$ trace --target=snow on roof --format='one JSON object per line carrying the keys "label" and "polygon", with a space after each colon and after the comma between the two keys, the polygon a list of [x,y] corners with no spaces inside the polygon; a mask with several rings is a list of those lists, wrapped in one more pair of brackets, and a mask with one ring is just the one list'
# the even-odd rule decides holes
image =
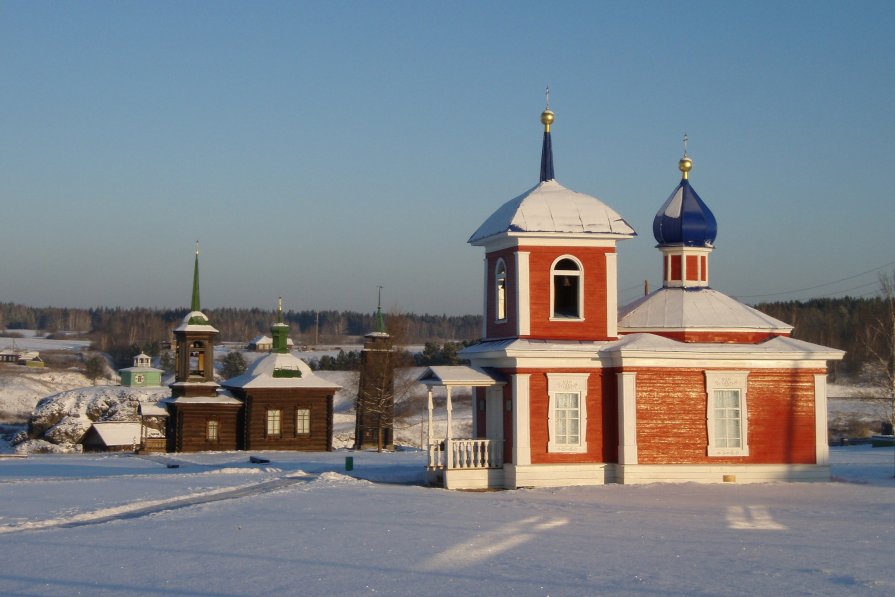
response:
{"label": "snow on roof", "polygon": [[565,188],[553,179],[540,183],[528,191],[507,202],[491,215],[472,235],[467,242],[476,245],[495,235],[506,233],[579,233],[618,237],[630,237],[636,235],[632,227],[617,213],[597,198]]}
{"label": "snow on roof", "polygon": [[124,368],[119,370],[119,372],[148,373],[153,372],[163,373],[163,370],[151,367],[130,367]]}
{"label": "snow on roof", "polygon": [[208,318],[200,311],[192,311],[183,318],[181,325],[174,329],[177,331],[197,331],[218,333],[218,330],[209,324],[190,323],[190,321],[200,319],[208,322]]}
{"label": "snow on roof", "polygon": [[249,343],[252,344],[271,344],[273,340],[269,336],[263,335],[259,335],[252,339]]}
{"label": "snow on roof", "polygon": [[741,354],[758,355],[771,359],[779,357],[791,358],[796,355],[818,360],[839,360],[844,356],[845,351],[823,346],[784,336],[776,336],[764,342],[756,344],[736,344],[694,343],[682,342],[664,337],[646,333],[638,333],[626,336],[604,348],[601,352],[608,353],[629,353],[633,352],[654,353],[678,353],[683,356],[716,354],[725,356]]}
{"label": "snow on roof", "polygon": [[[303,361],[290,353],[271,353],[254,362],[245,373],[224,382],[226,388],[305,388],[340,389],[340,385],[328,381],[314,374],[310,367]],[[300,377],[274,377],[275,370],[297,371],[301,373]]]}
{"label": "snow on roof", "polygon": [[662,288],[625,306],[620,309],[618,325],[619,331],[686,330],[693,331],[718,329],[744,331],[749,330],[772,331],[788,334],[794,327],[769,316],[718,291],[704,287],[700,288]]}
{"label": "snow on roof", "polygon": [[141,432],[141,424],[137,422],[94,422],[92,427],[102,442],[107,446],[117,446],[132,445],[140,442]]}
{"label": "snow on roof", "polygon": [[506,378],[498,372],[489,368],[480,368],[465,366],[433,366],[428,368],[419,376],[418,381],[428,386],[467,386],[482,387],[506,384]]}
{"label": "snow on roof", "polygon": [[242,406],[242,401],[225,393],[221,393],[214,396],[209,396],[179,397],[168,400],[169,403],[184,404],[212,404],[238,406]]}
{"label": "snow on roof", "polygon": [[579,356],[583,353],[595,353],[611,343],[607,341],[547,340],[520,338],[510,338],[501,340],[485,341],[465,348],[460,351],[459,356],[466,358],[495,352],[504,353],[509,355],[521,353],[538,352],[543,352],[552,356],[561,356],[565,354],[574,354]]}
{"label": "snow on roof", "polygon": [[139,413],[144,416],[168,416],[169,413],[162,403],[156,403],[152,404],[148,403],[141,403],[139,406]]}

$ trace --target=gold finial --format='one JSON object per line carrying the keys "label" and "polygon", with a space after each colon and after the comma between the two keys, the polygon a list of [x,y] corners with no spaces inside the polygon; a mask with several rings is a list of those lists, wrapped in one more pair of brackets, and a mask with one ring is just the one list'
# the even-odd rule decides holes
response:
{"label": "gold finial", "polygon": [[198,256],[199,254],[199,242],[197,239],[195,246],[195,255]]}
{"label": "gold finial", "polygon": [[679,160],[679,169],[682,173],[682,179],[688,179],[688,174],[692,167],[692,161],[688,154],[687,149],[688,141],[688,137],[685,132],[683,138],[684,153],[683,157]]}
{"label": "gold finial", "polygon": [[548,85],[545,92],[546,96],[546,106],[544,110],[541,115],[541,121],[545,126],[545,132],[549,133],[551,125],[554,120],[554,113],[550,109],[549,100],[550,102],[550,94],[549,85]]}

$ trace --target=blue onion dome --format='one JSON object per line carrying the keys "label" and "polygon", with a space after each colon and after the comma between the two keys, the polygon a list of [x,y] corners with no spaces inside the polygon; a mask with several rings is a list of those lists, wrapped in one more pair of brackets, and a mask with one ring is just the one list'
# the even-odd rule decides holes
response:
{"label": "blue onion dome", "polygon": [[692,160],[686,155],[680,160],[679,167],[683,174],[681,182],[658,211],[653,222],[653,234],[659,245],[680,245],[698,247],[712,247],[717,234],[717,224],[713,214],[689,183],[688,174],[692,166]]}

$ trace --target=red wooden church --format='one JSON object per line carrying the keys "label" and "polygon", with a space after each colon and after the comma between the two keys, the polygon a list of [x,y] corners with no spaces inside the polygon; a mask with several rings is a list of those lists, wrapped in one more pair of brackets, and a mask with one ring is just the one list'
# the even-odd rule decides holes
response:
{"label": "red wooden church", "polygon": [[[841,351],[793,339],[790,326],[710,288],[709,263],[718,227],[713,214],[689,183],[692,160],[685,154],[678,164],[683,178],[656,215],[653,229],[662,261],[663,287],[633,303],[617,308],[616,243],[636,234],[620,215],[598,199],[563,187],[554,179],[551,132],[554,115],[548,107],[541,116],[544,130],[540,183],[500,207],[473,233],[468,242],[485,249],[483,342],[462,351],[470,368],[430,368],[421,379],[427,386],[447,386],[447,437],[430,437],[428,470],[448,488],[550,486],[667,481],[748,482],[783,480],[828,480],[826,361],[843,358]],[[451,388],[460,385],[476,387],[472,438],[453,438],[451,420]]]}

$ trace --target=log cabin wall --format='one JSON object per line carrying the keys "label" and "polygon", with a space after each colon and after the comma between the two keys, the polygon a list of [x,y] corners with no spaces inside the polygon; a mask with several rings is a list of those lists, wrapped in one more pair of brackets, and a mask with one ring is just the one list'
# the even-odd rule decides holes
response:
{"label": "log cabin wall", "polygon": [[[209,451],[227,451],[236,450],[238,446],[237,426],[241,408],[234,406],[226,406],[211,404],[186,404],[180,403],[175,405],[175,411],[173,416],[169,418],[173,424],[173,434],[169,434],[169,451],[184,452]],[[217,441],[207,438],[208,423],[211,419],[218,422],[217,428],[218,436]]]}
{"label": "log cabin wall", "polygon": [[[245,396],[244,450],[281,450],[326,451],[332,450],[333,421],[333,394],[325,390],[291,389],[254,389],[247,392]],[[267,414],[269,410],[280,410],[280,434],[271,436],[267,431]],[[300,408],[310,410],[309,430],[307,434],[297,433],[297,412]]]}

